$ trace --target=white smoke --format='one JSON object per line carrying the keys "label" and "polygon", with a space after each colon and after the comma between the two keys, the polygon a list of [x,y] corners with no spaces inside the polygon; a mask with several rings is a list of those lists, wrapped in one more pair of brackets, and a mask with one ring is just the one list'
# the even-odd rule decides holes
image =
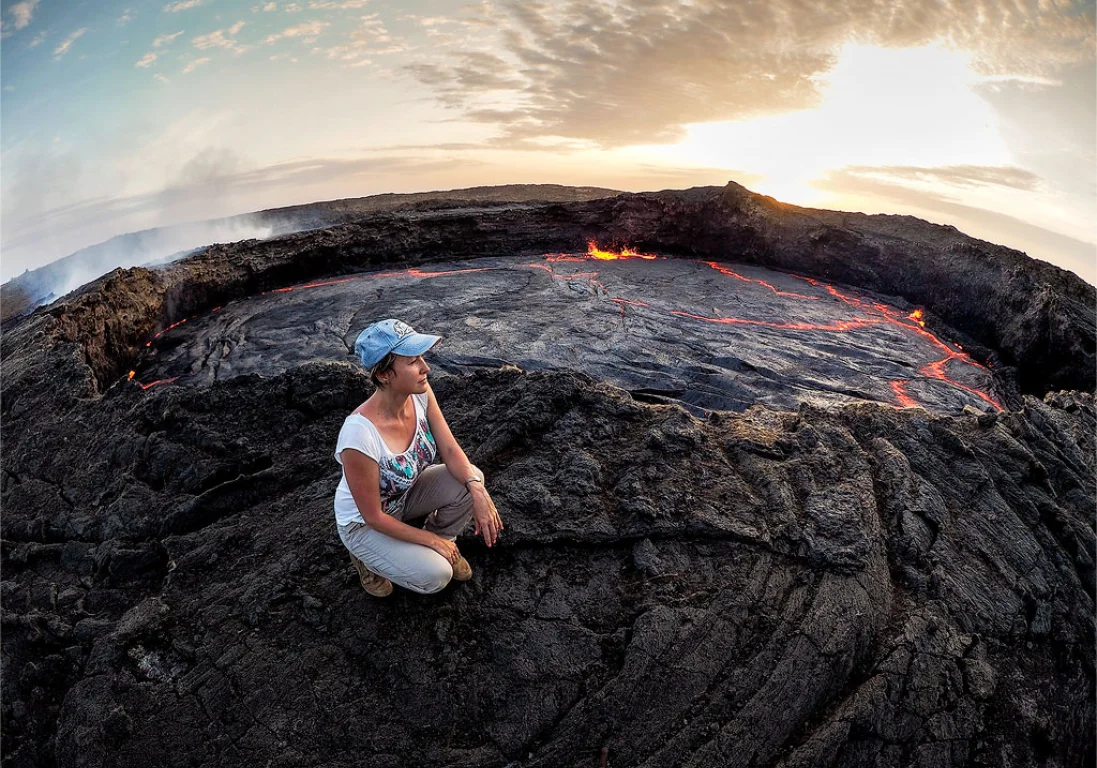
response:
{"label": "white smoke", "polygon": [[32,308],[53,301],[116,269],[141,266],[153,268],[162,267],[214,243],[232,243],[250,239],[266,239],[274,235],[292,231],[292,227],[278,226],[277,231],[273,225],[254,215],[248,215],[219,220],[188,223],[117,236],[97,245],[85,248],[39,269],[27,272],[11,281],[29,296]]}

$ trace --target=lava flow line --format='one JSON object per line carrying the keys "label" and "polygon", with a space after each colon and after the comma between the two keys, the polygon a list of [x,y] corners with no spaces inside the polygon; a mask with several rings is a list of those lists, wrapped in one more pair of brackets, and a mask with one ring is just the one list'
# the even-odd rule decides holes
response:
{"label": "lava flow line", "polygon": [[669,314],[711,323],[730,325],[744,325],[777,329],[782,330],[807,331],[811,330],[820,331],[844,332],[858,329],[872,325],[878,325],[881,321],[871,318],[854,318],[850,320],[838,320],[828,324],[820,324],[801,322],[774,322],[731,317],[709,317],[681,311],[671,310]]}
{"label": "lava flow line", "polygon": [[891,380],[889,383],[892,390],[895,395],[900,407],[916,407],[920,404],[908,394],[906,387],[906,382],[902,380]]}
{"label": "lava flow line", "polygon": [[376,273],[332,280],[302,284],[274,289],[260,293],[260,295],[266,295],[270,293],[287,293],[293,291],[341,284],[359,281],[365,279],[374,279],[388,277],[404,277],[427,278],[457,274],[464,274],[476,272],[489,271],[496,268],[485,267],[454,270],[446,270],[434,272],[425,272],[417,268],[411,268],[394,272]]}
{"label": "lava flow line", "polygon": [[713,261],[701,261],[699,262],[725,275],[744,282],[758,284],[773,292],[775,295],[814,301],[818,300],[820,297],[807,295],[779,290],[774,286],[767,282],[746,277],[728,268]]}
{"label": "lava flow line", "polygon": [[178,376],[154,381],[148,383],[144,383],[133,381],[136,372],[132,370],[128,373],[127,381],[131,381],[143,390],[147,390],[155,386],[173,383],[181,377]]}

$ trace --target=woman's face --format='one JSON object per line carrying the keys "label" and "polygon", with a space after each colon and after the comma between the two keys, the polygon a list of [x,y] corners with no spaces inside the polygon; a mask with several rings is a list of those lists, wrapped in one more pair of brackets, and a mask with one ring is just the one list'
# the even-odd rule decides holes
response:
{"label": "woman's face", "polygon": [[410,357],[397,355],[388,380],[387,386],[394,390],[411,394],[420,394],[427,392],[427,375],[430,369],[422,356]]}

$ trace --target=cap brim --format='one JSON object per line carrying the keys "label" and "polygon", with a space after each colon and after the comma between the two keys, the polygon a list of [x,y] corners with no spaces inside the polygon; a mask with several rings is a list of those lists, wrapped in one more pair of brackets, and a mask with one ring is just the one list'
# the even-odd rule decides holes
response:
{"label": "cap brim", "polygon": [[442,336],[414,333],[404,337],[391,349],[393,353],[404,356],[414,357],[425,353],[441,340]]}

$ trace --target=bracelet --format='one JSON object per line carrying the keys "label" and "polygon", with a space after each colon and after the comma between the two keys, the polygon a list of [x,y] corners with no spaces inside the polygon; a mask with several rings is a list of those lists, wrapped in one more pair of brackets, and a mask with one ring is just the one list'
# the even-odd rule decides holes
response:
{"label": "bracelet", "polygon": [[483,484],[483,479],[477,476],[473,475],[468,478],[465,482],[466,487],[471,483],[475,482]]}

